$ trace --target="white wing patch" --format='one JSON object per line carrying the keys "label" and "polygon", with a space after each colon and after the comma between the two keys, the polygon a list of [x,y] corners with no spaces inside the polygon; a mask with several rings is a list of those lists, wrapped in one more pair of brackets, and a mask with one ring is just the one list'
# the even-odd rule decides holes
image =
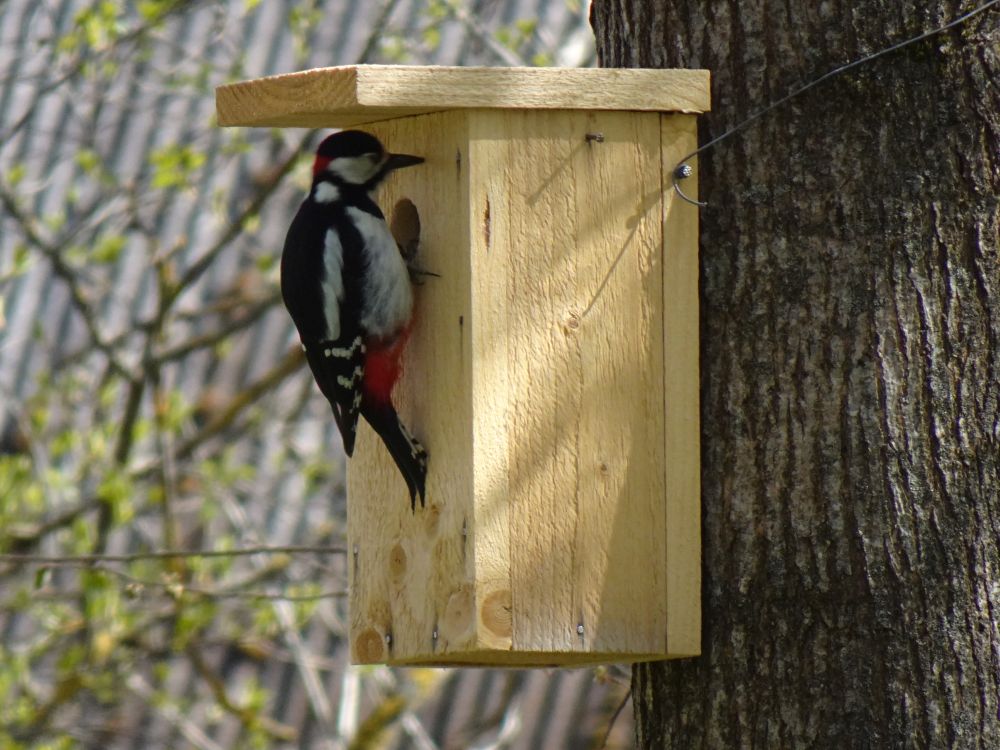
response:
{"label": "white wing patch", "polygon": [[370,335],[381,338],[395,335],[409,320],[413,305],[412,289],[408,270],[395,240],[390,233],[385,221],[355,207],[347,207],[347,213],[363,239],[365,249],[366,279],[360,323],[363,330]]}
{"label": "white wing patch", "polygon": [[340,305],[344,296],[343,267],[343,247],[338,234],[333,230],[327,230],[324,242],[324,277],[320,283],[323,291],[324,313],[327,329],[327,340],[334,340],[340,337]]}
{"label": "white wing patch", "polygon": [[357,336],[350,346],[346,347],[330,347],[323,350],[324,356],[329,357],[335,357],[343,359],[351,359],[359,348],[362,355],[365,353],[366,349],[361,337]]}

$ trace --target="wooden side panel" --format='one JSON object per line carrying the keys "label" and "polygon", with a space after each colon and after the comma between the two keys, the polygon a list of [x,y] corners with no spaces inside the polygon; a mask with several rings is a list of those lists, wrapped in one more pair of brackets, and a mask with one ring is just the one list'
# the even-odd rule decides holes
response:
{"label": "wooden side panel", "polygon": [[[698,655],[701,649],[700,430],[699,387],[698,208],[680,198],[672,188],[670,177],[678,162],[697,148],[697,126],[695,116],[663,114],[662,119],[662,166],[664,178],[664,284],[663,288],[665,369],[664,374],[666,449],[669,459],[666,465],[666,508],[668,620],[666,650],[673,656]],[[692,176],[682,181],[683,192],[693,199],[697,197],[697,159],[688,162],[694,168]]]}
{"label": "wooden side panel", "polygon": [[404,198],[413,202],[421,221],[420,266],[440,274],[416,288],[416,322],[404,363],[404,375],[394,394],[402,419],[430,451],[426,507],[412,512],[406,487],[380,440],[365,423],[359,430],[355,455],[348,465],[348,537],[352,552],[350,611],[353,661],[363,663],[420,659],[433,661],[452,648],[469,649],[476,644],[473,556],[463,529],[472,515],[473,485],[470,306],[468,191],[463,160],[467,138],[464,112],[451,112],[397,120],[369,128],[393,151],[423,155],[427,163],[396,172],[376,197],[391,223],[396,202]]}
{"label": "wooden side panel", "polygon": [[[473,217],[482,229],[474,232],[474,288],[489,290],[490,325],[474,329],[494,343],[475,347],[493,357],[475,388],[496,395],[504,416],[476,414],[476,451],[504,455],[508,471],[508,504],[494,503],[496,514],[508,514],[513,649],[542,654],[577,653],[582,661],[602,653],[662,654],[666,626],[663,393],[660,138],[658,113],[471,112]],[[586,133],[601,133],[603,140],[587,140]]]}

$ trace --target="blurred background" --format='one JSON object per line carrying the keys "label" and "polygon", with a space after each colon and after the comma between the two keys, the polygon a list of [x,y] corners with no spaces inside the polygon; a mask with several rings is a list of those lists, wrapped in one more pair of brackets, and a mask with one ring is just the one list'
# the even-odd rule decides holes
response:
{"label": "blurred background", "polygon": [[[0,0],[0,553],[0,748],[617,748],[633,746],[627,668],[534,671],[360,668],[348,666],[346,643],[344,458],[329,408],[303,366],[295,335],[279,301],[277,266],[285,231],[308,184],[312,149],[324,134],[305,130],[218,129],[214,119],[214,87],[221,83],[313,67],[355,63],[591,66],[596,60],[584,0]],[[162,556],[162,550],[214,550],[214,556]]]}

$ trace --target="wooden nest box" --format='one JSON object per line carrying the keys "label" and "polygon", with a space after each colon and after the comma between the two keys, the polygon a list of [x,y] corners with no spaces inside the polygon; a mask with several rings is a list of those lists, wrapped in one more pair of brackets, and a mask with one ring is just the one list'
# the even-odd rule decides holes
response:
{"label": "wooden nest box", "polygon": [[[391,224],[414,233],[419,219],[420,266],[441,275],[416,288],[416,324],[395,396],[402,418],[430,452],[426,507],[412,512],[404,482],[368,425],[361,427],[348,478],[352,658],[357,663],[530,666],[650,660],[700,653],[699,433],[697,208],[683,201],[670,186],[676,162],[696,148],[696,114],[709,108],[708,72],[678,70],[469,68],[350,66],[283,75],[220,87],[216,99],[221,126],[361,127],[379,137],[390,151],[424,155],[425,164],[394,173],[376,197]],[[696,173],[682,184],[687,195],[696,194]]]}

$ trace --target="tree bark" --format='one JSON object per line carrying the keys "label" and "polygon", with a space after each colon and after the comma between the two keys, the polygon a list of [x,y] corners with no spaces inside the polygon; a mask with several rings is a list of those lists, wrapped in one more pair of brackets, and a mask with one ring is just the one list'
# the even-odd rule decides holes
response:
{"label": "tree bark", "polygon": [[[710,205],[701,212],[701,353],[703,536],[703,654],[699,658],[638,666],[633,685],[640,747],[1000,748],[1000,258],[1000,8],[994,7],[960,27],[888,55],[809,91],[704,154],[699,165],[702,196]],[[602,66],[711,68],[714,112],[702,118],[702,142],[803,83],[860,56],[942,24],[974,6],[966,0],[826,0],[822,3],[732,2],[705,0],[593,0],[592,17]]]}

